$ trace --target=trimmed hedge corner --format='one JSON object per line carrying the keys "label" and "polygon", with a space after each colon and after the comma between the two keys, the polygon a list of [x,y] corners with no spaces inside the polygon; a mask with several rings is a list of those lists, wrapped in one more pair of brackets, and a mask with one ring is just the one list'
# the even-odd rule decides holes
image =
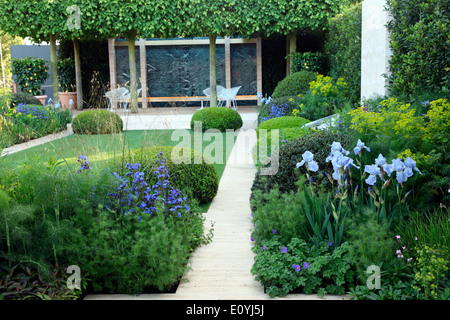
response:
{"label": "trimmed hedge corner", "polygon": [[105,110],[90,110],[81,113],[75,117],[72,123],[72,127],[75,134],[106,134],[117,133],[122,132],[123,128],[123,122],[119,115],[109,111]]}
{"label": "trimmed hedge corner", "polygon": [[202,131],[205,131],[209,129],[216,129],[223,132],[229,129],[235,130],[241,128],[243,124],[242,118],[238,112],[232,109],[224,107],[208,107],[195,112],[191,119],[191,129],[194,130],[194,122],[198,121],[202,123]]}

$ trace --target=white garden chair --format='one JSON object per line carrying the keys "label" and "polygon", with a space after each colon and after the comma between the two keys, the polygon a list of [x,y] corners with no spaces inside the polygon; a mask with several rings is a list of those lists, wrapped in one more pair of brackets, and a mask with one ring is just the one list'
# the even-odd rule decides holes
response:
{"label": "white garden chair", "polygon": [[[127,109],[128,105],[131,101],[131,92],[127,92],[124,96],[125,101],[126,99],[125,106],[123,106],[123,109]],[[138,98],[141,93],[142,89],[140,88],[141,89],[137,89],[137,96]]]}
{"label": "white garden chair", "polygon": [[110,104],[109,105],[108,110],[113,110],[113,105],[115,109],[117,105],[117,101],[118,101],[125,98],[125,96],[129,91],[125,87],[121,87],[117,89],[113,89],[109,91],[105,94],[105,97],[109,99]]}
{"label": "white garden chair", "polygon": [[237,107],[236,96],[241,87],[242,86],[237,86],[239,87],[235,87],[228,89],[227,89],[223,92],[219,98],[221,99],[220,104],[223,102],[225,102],[227,105],[229,101],[231,106],[232,105],[234,110],[237,110]]}
{"label": "white garden chair", "polygon": [[[220,101],[220,98],[223,92],[227,89],[222,86],[218,85],[216,87],[217,96]],[[207,88],[203,90],[203,93],[206,95],[204,96],[210,97],[210,93],[211,89],[209,88]]]}

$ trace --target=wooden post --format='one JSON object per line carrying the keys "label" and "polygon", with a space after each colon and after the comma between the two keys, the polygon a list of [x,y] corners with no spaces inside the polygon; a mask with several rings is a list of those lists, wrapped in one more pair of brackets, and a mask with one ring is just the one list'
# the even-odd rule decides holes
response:
{"label": "wooden post", "polygon": [[146,58],[146,52],[145,39],[141,38],[140,38],[139,42],[140,62],[140,72],[141,76],[140,78],[141,86],[142,108],[147,108],[147,79]]}
{"label": "wooden post", "polygon": [[[262,40],[259,36],[259,38],[257,38],[256,47],[257,70],[257,93],[263,93],[262,80]],[[258,107],[261,103],[259,98],[258,100]]]}

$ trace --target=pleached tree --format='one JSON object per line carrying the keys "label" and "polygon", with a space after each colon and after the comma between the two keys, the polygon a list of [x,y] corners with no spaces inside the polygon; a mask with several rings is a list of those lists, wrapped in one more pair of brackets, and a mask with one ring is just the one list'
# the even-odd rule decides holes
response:
{"label": "pleached tree", "polygon": [[109,37],[113,37],[126,38],[128,42],[129,63],[130,75],[130,94],[131,100],[130,104],[132,112],[138,112],[137,89],[137,76],[135,50],[135,43],[137,38],[149,38],[156,37],[160,38],[169,37],[176,33],[182,33],[181,27],[177,21],[181,21],[178,16],[183,12],[178,9],[178,1],[152,0],[153,1],[141,0],[93,0],[98,4],[93,19],[96,25],[95,30],[101,35]]}
{"label": "pleached tree", "polygon": [[[262,36],[269,36],[275,34],[286,35],[286,54],[287,56],[297,50],[296,44],[297,34],[301,31],[324,30],[328,25],[328,20],[334,16],[339,10],[342,4],[342,0],[279,0],[275,1],[259,0],[251,0],[251,7],[247,10],[245,18],[251,26],[246,29],[253,31]],[[287,72],[289,75],[292,65],[291,60],[287,59]]]}
{"label": "pleached tree", "polygon": [[187,35],[191,37],[209,37],[209,59],[210,81],[210,103],[211,107],[217,106],[217,91],[216,68],[216,41],[218,37],[235,36],[240,35],[242,26],[241,24],[242,20],[237,14],[239,8],[244,2],[241,0],[180,0],[187,9],[183,24]]}
{"label": "pleached tree", "polygon": [[58,88],[57,55],[57,40],[60,34],[66,27],[66,1],[60,0],[47,1],[9,0],[0,0],[0,30],[4,33],[24,38],[29,37],[36,43],[46,42],[50,42],[50,58],[51,78],[53,94],[53,102],[59,101]]}

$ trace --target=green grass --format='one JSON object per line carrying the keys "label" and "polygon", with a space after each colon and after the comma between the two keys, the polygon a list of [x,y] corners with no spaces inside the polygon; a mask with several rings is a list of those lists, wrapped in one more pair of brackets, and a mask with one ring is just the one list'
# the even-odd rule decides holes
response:
{"label": "green grass", "polygon": [[[176,146],[180,142],[171,140],[172,134],[176,131],[187,131],[185,130],[154,130],[150,131],[140,130],[134,131],[125,131],[120,133],[97,135],[72,135],[5,156],[4,160],[9,161],[12,166],[19,166],[25,162],[37,160],[40,164],[51,161],[62,161],[76,170],[79,165],[77,159],[79,155],[85,155],[89,159],[90,165],[93,169],[100,169],[106,165],[104,161],[121,154],[130,150],[159,145],[166,146]],[[213,164],[220,179],[222,175],[231,150],[226,150],[226,133],[219,133],[222,137],[223,162]],[[193,130],[186,130],[190,133],[191,139],[191,148],[194,148],[194,134]],[[202,144],[202,151],[209,145],[215,141],[204,141]],[[202,210],[207,211],[209,204],[201,205]]]}

